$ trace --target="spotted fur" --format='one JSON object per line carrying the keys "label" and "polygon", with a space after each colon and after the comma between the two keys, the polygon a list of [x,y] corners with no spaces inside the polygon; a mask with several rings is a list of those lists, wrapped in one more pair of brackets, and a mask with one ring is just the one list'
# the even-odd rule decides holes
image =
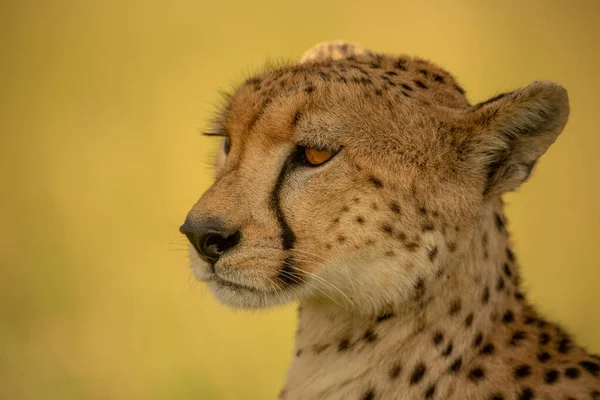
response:
{"label": "spotted fur", "polygon": [[[300,302],[294,357],[280,398],[293,399],[594,399],[600,396],[600,361],[576,344],[563,329],[540,316],[528,302],[520,286],[519,266],[510,244],[501,195],[515,189],[529,177],[534,164],[563,130],[569,111],[567,92],[558,84],[542,81],[472,106],[458,82],[446,71],[422,59],[379,54],[346,42],[325,42],[304,53],[300,63],[273,68],[243,82],[228,99],[209,134],[227,137],[217,161],[216,181],[187,215],[186,229],[205,232],[208,221],[237,239],[221,242],[223,252],[215,263],[198,258],[198,242],[190,252],[192,271],[208,285],[220,301],[233,307],[257,308],[295,301]],[[313,168],[302,161],[302,148],[330,149],[335,155],[324,164]]]}

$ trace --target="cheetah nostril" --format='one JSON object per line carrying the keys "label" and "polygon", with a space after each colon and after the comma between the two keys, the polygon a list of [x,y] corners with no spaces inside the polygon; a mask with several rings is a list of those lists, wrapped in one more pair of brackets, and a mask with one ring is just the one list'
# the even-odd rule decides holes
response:
{"label": "cheetah nostril", "polygon": [[210,233],[199,239],[199,252],[206,257],[216,262],[221,255],[238,244],[240,240],[241,233],[237,232],[233,234],[225,237],[217,233]]}
{"label": "cheetah nostril", "polygon": [[221,256],[227,251],[232,249],[240,242],[241,236],[240,232],[236,231],[232,234],[224,228],[222,224],[213,222],[211,223],[202,223],[193,225],[186,223],[180,227],[180,232],[186,235],[186,236],[201,258],[211,263],[216,263]]}

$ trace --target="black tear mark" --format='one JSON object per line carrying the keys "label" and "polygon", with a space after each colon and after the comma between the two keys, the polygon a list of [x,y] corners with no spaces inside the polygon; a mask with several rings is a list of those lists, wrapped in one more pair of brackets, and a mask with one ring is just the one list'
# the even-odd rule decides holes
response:
{"label": "black tear mark", "polygon": [[294,259],[291,255],[284,260],[281,267],[278,272],[277,279],[286,286],[293,286],[298,284],[303,281],[303,275],[297,273],[298,270],[294,263]]}
{"label": "black tear mark", "polygon": [[275,213],[278,222],[281,229],[281,242],[284,250],[289,250],[294,248],[294,243],[296,243],[296,236],[285,219],[280,202],[279,195],[287,174],[291,171],[294,154],[292,154],[285,162],[271,193],[271,207]]}
{"label": "black tear mark", "polygon": [[[283,250],[289,250],[293,248],[296,240],[296,236],[287,222],[280,204],[280,193],[287,174],[291,170],[294,154],[292,154],[285,162],[277,179],[271,194],[270,205],[274,211],[279,225],[281,229],[281,239]],[[280,281],[287,285],[291,285],[299,283],[300,279],[293,279],[295,278],[301,278],[293,273],[295,269],[293,257],[289,257],[284,260],[283,265],[279,272],[278,277]]]}

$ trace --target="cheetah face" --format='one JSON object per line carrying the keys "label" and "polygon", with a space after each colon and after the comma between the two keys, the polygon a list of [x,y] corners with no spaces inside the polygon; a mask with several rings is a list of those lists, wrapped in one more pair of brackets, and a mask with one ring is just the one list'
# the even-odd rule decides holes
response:
{"label": "cheetah face", "polygon": [[540,83],[471,107],[450,74],[424,61],[377,55],[369,52],[347,58],[336,56],[281,68],[246,80],[228,100],[209,134],[225,137],[216,162],[216,181],[192,208],[180,230],[190,239],[191,268],[198,279],[207,283],[217,299],[232,307],[259,308],[301,299],[334,303],[366,312],[377,312],[395,300],[412,298],[423,280],[444,270],[448,257],[469,247],[470,230],[484,204],[494,196],[518,186],[528,175],[534,163],[562,130],[569,110],[564,89],[553,83]]}

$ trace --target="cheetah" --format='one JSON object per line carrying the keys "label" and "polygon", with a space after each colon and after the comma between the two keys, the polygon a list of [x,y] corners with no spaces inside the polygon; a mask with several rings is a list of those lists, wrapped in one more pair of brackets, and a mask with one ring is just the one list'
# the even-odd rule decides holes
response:
{"label": "cheetah", "polygon": [[452,74],[423,59],[377,53],[354,44],[339,41],[320,43],[305,53],[297,63],[275,66],[246,80],[229,95],[206,135],[223,137],[217,160],[215,182],[193,206],[180,230],[190,241],[190,265],[196,278],[206,283],[218,301],[235,308],[262,308],[298,301],[298,323],[294,353],[280,399],[519,399],[600,399],[600,358],[579,347],[562,328],[538,315],[521,289],[518,263],[511,249],[501,194],[517,189],[529,177],[537,160],[557,138],[568,120],[569,104],[566,90],[555,82],[539,81],[472,106]]}

